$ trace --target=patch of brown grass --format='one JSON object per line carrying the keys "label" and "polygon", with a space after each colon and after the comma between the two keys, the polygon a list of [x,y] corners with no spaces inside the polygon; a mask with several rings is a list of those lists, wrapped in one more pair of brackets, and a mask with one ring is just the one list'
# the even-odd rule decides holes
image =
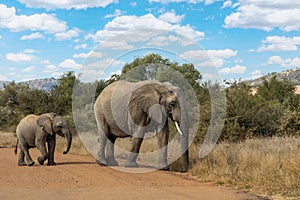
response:
{"label": "patch of brown grass", "polygon": [[4,132],[0,131],[0,148],[10,148],[15,147],[15,146],[17,139],[15,135],[15,133],[8,132]]}
{"label": "patch of brown grass", "polygon": [[208,182],[213,182],[219,184],[233,186],[253,192],[257,194],[288,197],[294,197],[296,198],[300,196],[300,150],[298,146],[300,143],[300,138],[289,137],[287,138],[276,138],[254,139],[250,139],[244,142],[234,144],[222,143],[216,146],[215,148],[208,156],[201,160],[196,161],[191,170],[190,173],[198,179]]}

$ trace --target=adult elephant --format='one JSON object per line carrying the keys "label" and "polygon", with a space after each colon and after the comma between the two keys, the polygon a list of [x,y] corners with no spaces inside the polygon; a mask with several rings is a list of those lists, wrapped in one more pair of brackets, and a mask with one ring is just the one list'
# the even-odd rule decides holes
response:
{"label": "adult elephant", "polygon": [[167,159],[167,149],[169,133],[168,117],[174,122],[180,134],[182,134],[181,141],[181,145],[183,164],[183,172],[187,171],[189,166],[188,149],[189,126],[186,102],[185,96],[181,88],[175,86],[170,83],[161,83],[157,81],[149,80],[136,83],[132,83],[127,81],[118,81],[113,83],[106,87],[98,97],[95,103],[94,108],[95,115],[98,127],[99,139],[99,147],[96,160],[98,164],[115,166],[119,164],[114,157],[114,145],[116,138],[120,138],[132,136],[132,144],[129,156],[124,167],[137,167],[138,165],[136,161],[143,138],[147,132],[156,132],[157,136],[159,149],[158,154],[158,162],[157,169],[169,170]]}
{"label": "adult elephant", "polygon": [[[15,149],[15,154],[17,154],[18,141],[20,144],[20,152],[18,162],[18,166],[31,166],[35,164],[31,157],[29,153],[29,149],[32,148],[37,147],[41,153],[41,157],[38,157],[38,162],[43,166],[44,161],[48,159],[48,165],[55,165],[54,158],[54,154],[56,143],[56,134],[67,138],[67,149],[62,153],[67,154],[69,151],[71,146],[72,140],[72,135],[69,129],[67,122],[60,116],[53,113],[47,113],[40,115],[35,115],[31,114],[23,118],[18,125],[16,131],[17,137],[17,141]],[[48,153],[46,147],[46,142],[48,145]],[[26,157],[26,162],[25,164],[24,157]]]}

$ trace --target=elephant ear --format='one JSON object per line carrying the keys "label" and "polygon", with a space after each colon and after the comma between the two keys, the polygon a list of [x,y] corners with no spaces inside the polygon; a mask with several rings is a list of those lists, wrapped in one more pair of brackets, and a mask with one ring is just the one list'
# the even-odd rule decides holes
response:
{"label": "elephant ear", "polygon": [[158,123],[163,123],[166,117],[166,113],[164,108],[161,104],[160,99],[161,101],[161,87],[160,89],[158,85],[150,85],[150,84],[142,87],[137,90],[134,94],[134,98],[136,102],[138,108],[141,108],[143,112],[147,114],[151,120],[153,120]]}
{"label": "elephant ear", "polygon": [[52,123],[54,115],[51,113],[49,114],[44,114],[39,117],[37,121],[38,126],[42,128],[42,130],[46,132],[47,134],[52,135],[53,135],[52,127]]}
{"label": "elephant ear", "polygon": [[150,107],[148,111],[148,116],[153,120],[160,124],[163,123],[164,117],[164,110],[163,106],[162,106],[158,104],[155,104],[151,106]]}

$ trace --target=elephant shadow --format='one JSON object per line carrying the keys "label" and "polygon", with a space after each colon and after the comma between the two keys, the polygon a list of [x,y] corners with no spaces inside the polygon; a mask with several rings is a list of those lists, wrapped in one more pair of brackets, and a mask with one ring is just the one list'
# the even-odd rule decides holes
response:
{"label": "elephant shadow", "polygon": [[97,164],[94,162],[87,162],[80,161],[76,162],[64,162],[56,163],[56,165],[84,165]]}

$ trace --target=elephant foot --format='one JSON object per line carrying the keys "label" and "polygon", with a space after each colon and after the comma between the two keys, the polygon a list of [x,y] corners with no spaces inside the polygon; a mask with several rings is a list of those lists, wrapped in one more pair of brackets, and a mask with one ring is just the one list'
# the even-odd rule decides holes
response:
{"label": "elephant foot", "polygon": [[37,159],[40,165],[43,165],[45,160],[46,159],[41,158],[43,157],[38,157],[38,159]]}
{"label": "elephant foot", "polygon": [[107,162],[104,160],[98,160],[97,158],[96,162],[97,164],[103,166],[107,166]]}
{"label": "elephant foot", "polygon": [[170,170],[169,166],[164,166],[166,165],[162,166],[157,166],[156,169],[165,171],[169,171]]}
{"label": "elephant foot", "polygon": [[110,166],[118,166],[119,165],[117,161],[113,158],[108,158],[107,161],[107,165]]}
{"label": "elephant foot", "polygon": [[27,165],[23,160],[22,162],[18,162],[18,166],[27,166]]}
{"label": "elephant foot", "polygon": [[138,167],[138,165],[136,161],[126,161],[125,166],[126,167],[130,168],[134,168]]}
{"label": "elephant foot", "polygon": [[182,173],[184,173],[188,171],[188,169],[186,168],[184,168],[179,171]]}
{"label": "elephant foot", "polygon": [[48,160],[47,166],[55,166],[57,164],[53,161],[49,162]]}
{"label": "elephant foot", "polygon": [[36,163],[33,161],[29,161],[31,162],[27,162],[27,166],[32,166]]}

